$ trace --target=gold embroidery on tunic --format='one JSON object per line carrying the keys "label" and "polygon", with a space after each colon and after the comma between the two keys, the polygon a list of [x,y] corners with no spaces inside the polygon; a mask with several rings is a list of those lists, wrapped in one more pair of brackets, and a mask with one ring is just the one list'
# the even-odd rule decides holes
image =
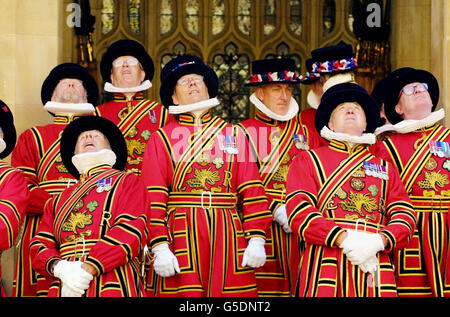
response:
{"label": "gold embroidery on tunic", "polygon": [[348,199],[348,201],[344,201],[340,202],[341,208],[345,211],[356,213],[363,217],[367,215],[362,211],[363,207],[367,212],[371,213],[378,209],[376,199],[370,198],[369,195],[370,194],[354,193],[351,190]]}
{"label": "gold embroidery on tunic", "polygon": [[137,165],[144,160],[143,159],[142,157],[137,157],[136,159],[136,153],[137,155],[141,155],[143,154],[146,147],[146,143],[140,142],[139,140],[133,139],[126,139],[127,149],[128,155],[127,160],[129,164],[133,165]]}
{"label": "gold embroidery on tunic", "polygon": [[214,186],[220,179],[219,172],[217,171],[211,171],[211,167],[207,168],[209,169],[195,169],[194,173],[194,177],[186,181],[189,186],[193,188],[202,188],[208,191],[207,184]]}
{"label": "gold embroidery on tunic", "polygon": [[438,172],[425,172],[425,179],[421,181],[418,182],[418,186],[422,189],[432,189],[437,190],[436,186],[438,186],[442,188],[446,185],[450,183],[448,179],[448,175],[446,174],[441,174],[441,173],[440,169]]}
{"label": "gold embroidery on tunic", "polygon": [[87,210],[86,211],[79,213],[72,213],[69,218],[63,225],[62,230],[68,232],[73,232],[77,235],[77,228],[82,229],[84,229],[87,225],[91,225],[93,223],[92,219],[92,215],[88,215],[86,214]]}
{"label": "gold embroidery on tunic", "polygon": [[437,165],[437,161],[434,158],[430,157],[430,158],[425,165],[425,167],[426,169],[431,171],[436,169],[438,164]]}

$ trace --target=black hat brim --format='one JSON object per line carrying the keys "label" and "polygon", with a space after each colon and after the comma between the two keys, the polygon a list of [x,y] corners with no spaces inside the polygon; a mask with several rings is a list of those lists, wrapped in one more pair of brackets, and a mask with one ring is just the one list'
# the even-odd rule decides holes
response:
{"label": "black hat brim", "polygon": [[122,56],[132,56],[138,59],[145,73],[145,80],[152,81],[154,74],[154,64],[152,59],[143,46],[139,43],[135,41],[131,40],[119,40],[111,45],[104,54],[101,60],[100,65],[100,69],[103,81],[104,82],[111,82],[112,63],[116,59]]}
{"label": "black hat brim", "polygon": [[323,127],[328,126],[333,110],[341,104],[347,102],[354,102],[359,104],[364,111],[366,118],[367,126],[364,132],[369,133],[373,133],[379,125],[380,117],[380,109],[375,99],[361,89],[359,90],[352,88],[357,84],[347,83],[335,85],[327,91],[329,94],[323,96],[320,104],[317,110],[315,118],[315,127],[319,134],[323,128]]}
{"label": "black hat brim", "polygon": [[394,124],[398,123],[404,119],[396,112],[395,108],[399,101],[401,90],[407,85],[415,82],[422,83],[426,83],[428,86],[428,92],[431,98],[432,104],[433,104],[432,111],[436,109],[439,99],[440,91],[438,82],[434,75],[429,72],[424,70],[415,69],[408,72],[397,79],[393,79],[391,88],[388,91],[385,102],[385,114],[390,123]]}
{"label": "black hat brim", "polygon": [[53,70],[50,73],[44,81],[41,88],[41,100],[44,105],[51,100],[54,90],[58,84],[60,80],[68,78],[72,78],[81,80],[86,91],[88,98],[87,98],[89,103],[96,107],[98,103],[99,92],[98,88],[97,83],[93,77],[89,74],[87,70],[82,68],[82,66],[66,63],[58,66]]}
{"label": "black hat brim", "polygon": [[187,64],[177,69],[169,74],[164,80],[161,85],[160,90],[160,96],[162,104],[167,108],[173,104],[172,97],[178,80],[182,77],[189,74],[197,74],[203,76],[206,85],[208,89],[209,98],[213,98],[217,96],[219,84],[217,75],[214,70],[210,67],[206,65],[202,64]]}
{"label": "black hat brim", "polygon": [[108,140],[112,150],[115,154],[117,158],[113,168],[119,170],[124,170],[127,162],[127,148],[125,140],[122,133],[116,125],[106,118],[94,116],[84,116],[72,121],[64,130],[61,137],[60,146],[61,160],[71,175],[77,179],[79,179],[80,175],[78,171],[72,162],[72,158],[75,154],[75,148],[79,135],[83,132],[93,130],[97,130],[103,133]]}

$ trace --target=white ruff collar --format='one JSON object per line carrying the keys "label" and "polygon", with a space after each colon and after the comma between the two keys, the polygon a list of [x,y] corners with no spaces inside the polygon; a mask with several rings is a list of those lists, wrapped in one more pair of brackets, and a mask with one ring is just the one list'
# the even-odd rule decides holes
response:
{"label": "white ruff collar", "polygon": [[72,162],[77,169],[80,174],[84,173],[90,168],[96,165],[107,164],[112,167],[116,162],[116,158],[117,158],[115,154],[112,150],[108,149],[104,149],[96,152],[88,152],[75,155],[72,158]]}
{"label": "white ruff collar", "polygon": [[291,98],[289,107],[288,111],[285,115],[281,115],[277,114],[270,110],[267,106],[263,104],[259,98],[257,98],[256,93],[253,93],[250,97],[250,102],[255,105],[258,109],[259,110],[272,119],[279,121],[288,121],[295,117],[299,111],[299,107],[297,102],[292,96]]}
{"label": "white ruff collar", "polygon": [[0,138],[0,153],[1,153],[5,150],[7,146],[5,141],[2,139],[4,138]]}
{"label": "white ruff collar", "polygon": [[142,84],[136,87],[123,88],[121,87],[115,87],[112,83],[106,82],[104,86],[104,90],[111,93],[134,93],[146,90],[152,87],[152,85],[150,81],[149,80],[145,80]]}
{"label": "white ruff collar", "polygon": [[307,97],[307,101],[310,107],[314,109],[317,109],[320,103],[320,99],[311,89],[308,93]]}
{"label": "white ruff collar", "polygon": [[75,114],[80,115],[85,115],[93,113],[95,111],[95,107],[89,103],[62,103],[49,101],[45,104],[44,109],[55,114],[60,115],[71,115]]}
{"label": "white ruff collar", "polygon": [[344,83],[356,83],[355,81],[355,77],[353,72],[345,72],[347,73],[337,74],[332,76],[324,83],[323,88],[323,89],[324,94],[327,90],[336,85]]}
{"label": "white ruff collar", "polygon": [[[324,83],[323,88],[323,93],[324,93],[330,88],[338,84],[345,83],[356,83],[355,80],[354,73],[352,72],[348,72],[346,73],[333,75]],[[307,96],[307,101],[311,108],[317,109],[321,101],[321,98],[316,95],[312,90],[310,90]]]}
{"label": "white ruff collar", "polygon": [[394,125],[390,124],[385,125],[376,129],[375,134],[378,135],[388,131],[392,131],[400,134],[404,134],[415,131],[422,128],[432,125],[445,118],[445,109],[440,109],[440,110],[433,112],[425,118],[420,120],[404,120]]}
{"label": "white ruff collar", "polygon": [[376,142],[376,138],[375,134],[369,133],[364,133],[360,136],[355,136],[344,133],[340,133],[332,131],[328,127],[324,126],[321,131],[320,134],[321,136],[329,141],[334,140],[346,142],[354,144],[375,144]]}
{"label": "white ruff collar", "polygon": [[192,112],[201,111],[201,110],[205,111],[220,104],[219,100],[216,98],[213,98],[205,100],[193,104],[183,105],[177,105],[169,106],[169,113],[172,114],[179,114]]}

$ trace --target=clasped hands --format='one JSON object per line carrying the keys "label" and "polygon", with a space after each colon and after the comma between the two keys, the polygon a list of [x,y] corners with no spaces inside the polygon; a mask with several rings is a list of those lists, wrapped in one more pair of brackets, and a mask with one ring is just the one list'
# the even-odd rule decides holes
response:
{"label": "clasped hands", "polygon": [[378,263],[377,253],[384,250],[385,246],[382,236],[380,234],[376,234],[351,230],[347,230],[347,236],[339,245],[350,262],[354,265],[358,265],[363,272],[368,273],[373,273],[377,271],[379,262]]}

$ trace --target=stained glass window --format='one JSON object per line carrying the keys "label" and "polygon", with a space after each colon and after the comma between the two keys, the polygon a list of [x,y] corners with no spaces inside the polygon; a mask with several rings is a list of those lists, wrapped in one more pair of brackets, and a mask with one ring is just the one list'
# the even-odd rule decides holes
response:
{"label": "stained glass window", "polygon": [[160,17],[160,31],[161,35],[163,35],[171,31],[172,29],[174,16],[173,11],[172,5],[172,0],[162,0],[161,2]]}
{"label": "stained glass window", "polygon": [[140,15],[141,1],[139,0],[129,0],[128,3],[128,18],[130,29],[137,34],[140,34],[141,30],[140,23]]}
{"label": "stained glass window", "polygon": [[244,54],[239,54],[237,46],[230,42],[225,49],[225,54],[219,54],[213,57],[213,68],[216,72],[219,78],[219,90],[218,97],[221,103],[217,106],[213,108],[213,113],[227,121],[232,123],[236,123],[249,118],[249,89],[244,85],[249,76],[249,66],[250,62],[248,56]]}
{"label": "stained glass window", "polygon": [[264,23],[264,35],[269,35],[273,33],[276,28],[276,7],[275,0],[265,0],[265,4]]}
{"label": "stained glass window", "polygon": [[212,15],[212,35],[216,35],[222,32],[224,28],[225,22],[225,7],[224,0],[213,0]]}
{"label": "stained glass window", "polygon": [[238,27],[241,32],[246,35],[250,35],[251,27],[251,5],[250,1],[246,0],[239,0],[238,5]]}
{"label": "stained glass window", "polygon": [[115,19],[115,5],[114,0],[103,0],[102,5],[101,14],[102,30],[102,34],[106,34],[110,32],[113,28]]}
{"label": "stained glass window", "polygon": [[186,24],[189,32],[195,35],[199,35],[199,4],[198,0],[186,0],[185,4],[186,14]]}
{"label": "stained glass window", "polygon": [[302,4],[301,0],[290,0],[290,22],[289,27],[290,29],[295,35],[300,36],[302,33]]}
{"label": "stained glass window", "polygon": [[323,6],[323,36],[327,36],[329,34],[334,30],[336,19],[336,4],[334,0],[325,0]]}

